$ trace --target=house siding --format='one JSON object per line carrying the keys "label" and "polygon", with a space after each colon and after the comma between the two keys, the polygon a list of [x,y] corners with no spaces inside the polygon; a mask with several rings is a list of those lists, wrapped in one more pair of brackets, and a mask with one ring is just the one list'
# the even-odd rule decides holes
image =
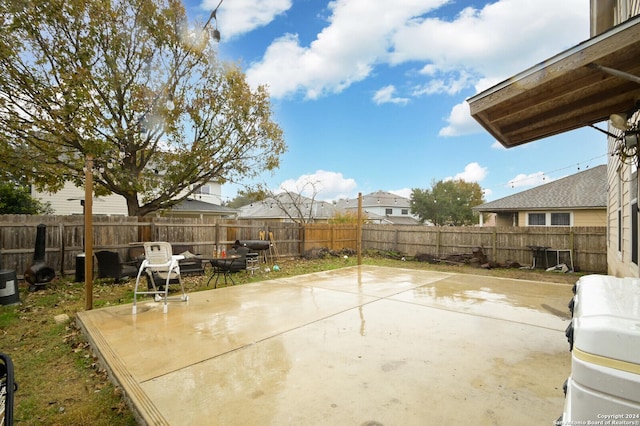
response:
{"label": "house siding", "polygon": [[559,210],[525,211],[518,212],[518,220],[519,226],[528,226],[527,214],[531,213],[545,213],[560,212],[564,213],[568,212],[571,213],[571,226],[605,226],[607,222],[607,212],[606,208],[601,208],[597,209],[587,209],[573,210],[569,209]]}
{"label": "house siding", "polygon": [[[80,215],[84,214],[83,207],[80,202],[85,199],[85,192],[84,187],[76,187],[71,182],[66,182],[63,188],[59,191],[55,193],[43,192],[39,192],[32,188],[31,195],[36,199],[44,203],[49,203],[53,209],[55,215]],[[113,194],[108,196],[93,197],[92,212],[95,215],[104,215],[127,216],[128,212],[125,198],[119,195]],[[190,198],[214,204],[220,204],[221,196],[221,186],[219,183],[211,182],[207,184],[209,188],[209,194],[192,194]],[[165,215],[174,215],[171,211]],[[180,194],[182,195],[187,191],[184,191]]]}
{"label": "house siding", "polygon": [[[632,158],[625,162],[617,154],[617,143],[614,138],[608,137],[607,147],[610,154],[607,167],[608,195],[607,259],[608,265],[608,274],[620,277],[640,277],[640,271],[637,263],[632,262],[632,249],[633,237],[632,232],[638,233],[638,229],[632,230],[632,215],[639,215],[638,210],[632,212],[631,206],[634,201],[638,199],[638,188],[640,184],[636,170],[636,166],[632,165],[633,160],[638,161],[638,157]],[[613,25],[621,23],[632,17],[640,14],[640,0],[626,0],[608,1],[600,0],[604,5],[613,9]],[[636,112],[630,119],[628,123],[637,123],[640,119],[640,113]],[[609,132],[615,134],[621,133],[609,123]],[[595,7],[592,3],[592,15]]]}
{"label": "house siding", "polygon": [[577,210],[573,212],[573,226],[579,227],[598,226],[602,226],[606,225],[607,221],[607,209],[594,209],[592,210]]}
{"label": "house siding", "polygon": [[[631,208],[632,202],[638,198],[638,179],[634,166],[621,161],[619,156],[612,156],[609,161],[608,170],[609,203],[608,218],[608,258],[609,274],[621,277],[636,277],[640,276],[638,265],[632,261],[631,255],[632,251],[632,232],[639,232],[632,229],[632,214],[638,215],[638,211],[632,212]],[[609,152],[614,152],[616,148],[616,140],[610,137],[608,143]],[[635,120],[640,118],[637,113]],[[610,129],[613,133],[616,129]]]}
{"label": "house siding", "polygon": [[[518,213],[514,212],[505,213],[499,212],[501,213],[497,213],[495,226],[502,227],[518,226]],[[486,226],[491,226],[487,224]]]}
{"label": "house siding", "polygon": [[[85,193],[84,188],[75,187],[72,183],[67,182],[61,190],[55,193],[42,192],[38,192],[32,189],[32,196],[42,202],[50,204],[54,211],[54,215],[82,215],[84,212],[81,202],[85,197]],[[93,198],[92,211],[94,215],[128,215],[128,211],[125,200],[122,196],[116,195],[109,195],[107,196]]]}

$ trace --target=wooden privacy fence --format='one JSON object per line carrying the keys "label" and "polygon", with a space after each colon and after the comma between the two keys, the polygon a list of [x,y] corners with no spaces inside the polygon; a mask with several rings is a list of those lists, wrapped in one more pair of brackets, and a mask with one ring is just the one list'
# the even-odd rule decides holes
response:
{"label": "wooden privacy fence", "polygon": [[[93,251],[108,250],[119,252],[123,259],[127,259],[129,247],[144,241],[168,241],[174,244],[192,245],[195,252],[207,257],[220,248],[229,248],[235,240],[271,239],[275,245],[273,252],[283,257],[297,257],[314,248],[324,247],[333,250],[356,249],[356,225],[300,224],[264,221],[206,220],[182,218],[153,218],[107,217],[95,216],[93,222]],[[501,263],[508,260],[527,265],[531,264],[532,254],[528,246],[546,246],[555,249],[572,249],[575,270],[594,272],[606,272],[606,227],[600,227],[448,227],[376,225],[364,225],[363,230],[362,251],[375,250],[395,252],[403,255],[430,254],[435,256],[460,253],[470,253],[473,247],[482,247],[485,255],[491,260]],[[0,268],[15,270],[19,277],[30,266],[33,259],[37,224],[44,223],[47,231],[45,263],[61,274],[69,274],[75,271],[77,256],[84,251],[84,218],[80,216],[36,216],[0,215]]]}
{"label": "wooden privacy fence", "polygon": [[[548,266],[555,266],[557,258],[554,250],[571,250],[576,271],[607,272],[606,227],[448,227],[365,225],[363,229],[363,249],[375,249],[398,252],[412,256],[419,254],[445,255],[460,253],[470,253],[474,247],[482,247],[484,253],[490,260],[500,263],[511,261],[526,265],[532,265],[532,251],[529,246],[550,247]],[[559,262],[569,264],[568,254],[561,252]]]}
{"label": "wooden privacy fence", "polygon": [[[300,225],[291,223],[271,223],[263,221],[210,221],[186,218],[146,218],[141,220],[137,218],[116,216],[95,216],[93,220],[93,251],[106,250],[117,251],[124,260],[128,259],[129,248],[145,241],[166,241],[176,244],[193,246],[194,252],[210,258],[218,248],[229,249],[236,240],[245,240],[272,239],[280,256],[298,256],[303,252],[304,230]],[[12,269],[21,278],[24,271],[31,265],[35,248],[35,240],[37,224],[46,224],[46,244],[45,263],[60,274],[71,274],[75,272],[77,256],[84,252],[84,218],[80,216],[46,216],[0,215],[0,269]]]}

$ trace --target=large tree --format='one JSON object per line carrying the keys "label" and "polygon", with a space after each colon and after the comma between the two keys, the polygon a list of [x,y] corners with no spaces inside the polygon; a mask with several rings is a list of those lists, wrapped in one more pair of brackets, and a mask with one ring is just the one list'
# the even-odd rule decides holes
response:
{"label": "large tree", "polygon": [[268,195],[266,190],[262,186],[258,186],[255,190],[250,188],[238,191],[235,197],[227,203],[225,205],[232,208],[239,208],[250,204],[254,202],[258,202],[264,200]]}
{"label": "large tree", "polygon": [[83,187],[87,158],[94,158],[94,195],[119,194],[126,199],[129,216],[140,216],[177,204],[208,181],[242,181],[278,167],[280,156],[286,149],[281,129],[272,120],[269,94],[264,86],[251,90],[239,66],[218,62],[211,25],[189,23],[182,2],[174,0],[32,0],[0,2],[0,23],[3,28],[0,49],[0,167],[23,175],[40,190],[57,191],[67,180]]}
{"label": "large tree", "polygon": [[411,196],[411,212],[419,217],[422,222],[428,221],[436,225],[450,225],[457,226],[474,224],[478,221],[474,218],[472,207],[485,203],[482,189],[478,183],[461,180],[447,180],[434,183],[431,189],[425,189],[413,188]]}

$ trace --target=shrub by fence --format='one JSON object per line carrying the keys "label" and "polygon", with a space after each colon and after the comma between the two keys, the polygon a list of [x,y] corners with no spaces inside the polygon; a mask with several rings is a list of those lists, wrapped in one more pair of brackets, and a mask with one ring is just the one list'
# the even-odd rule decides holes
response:
{"label": "shrub by fence", "polygon": [[[527,265],[531,265],[532,253],[528,246],[540,246],[572,250],[575,270],[606,273],[606,227],[440,227],[397,225],[363,225],[362,249],[395,252],[403,255],[430,254],[436,256],[470,252],[475,247],[482,247],[485,255],[491,260],[501,263],[508,260]],[[271,253],[286,257],[297,257],[314,248],[324,247],[335,250],[356,248],[356,225],[300,224],[260,221],[238,221],[220,220],[214,221],[180,218],[155,218],[107,217],[95,216],[93,222],[93,250],[110,250],[119,252],[123,258],[127,258],[129,246],[146,241],[160,240],[178,244],[192,245],[195,252],[207,257],[216,251],[218,247],[227,248],[236,240],[272,239],[275,244]],[[0,215],[0,268],[15,270],[19,276],[30,266],[33,257],[37,224],[44,223],[47,229],[45,261],[60,274],[74,273],[76,256],[84,252],[84,218],[80,216],[36,216]]]}

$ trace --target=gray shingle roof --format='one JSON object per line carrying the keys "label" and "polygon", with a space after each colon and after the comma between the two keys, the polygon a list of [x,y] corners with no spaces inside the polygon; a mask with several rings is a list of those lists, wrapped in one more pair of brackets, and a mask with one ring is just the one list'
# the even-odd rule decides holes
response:
{"label": "gray shingle roof", "polygon": [[574,209],[597,208],[607,208],[607,182],[606,165],[600,165],[561,179],[509,196],[474,207],[473,210],[487,212],[508,211],[528,209]]}
{"label": "gray shingle roof", "polygon": [[197,212],[214,213],[228,215],[236,213],[237,210],[232,208],[202,201],[198,200],[190,199],[186,199],[173,206],[171,210],[175,211],[188,212]]}
{"label": "gray shingle roof", "polygon": [[[386,206],[400,208],[410,208],[410,200],[404,197],[388,192],[379,190],[362,196],[362,208]],[[353,209],[357,208],[358,202],[357,198],[352,199],[341,199],[336,202],[337,207],[341,209]]]}
{"label": "gray shingle roof", "polygon": [[[297,194],[280,193],[275,195],[276,199],[270,197],[241,207],[239,208],[239,218],[266,219],[277,219],[300,218],[301,212],[304,218],[325,219],[331,218],[335,215],[336,209],[334,205],[329,202],[316,200]],[[314,211],[310,214],[310,208]]]}

